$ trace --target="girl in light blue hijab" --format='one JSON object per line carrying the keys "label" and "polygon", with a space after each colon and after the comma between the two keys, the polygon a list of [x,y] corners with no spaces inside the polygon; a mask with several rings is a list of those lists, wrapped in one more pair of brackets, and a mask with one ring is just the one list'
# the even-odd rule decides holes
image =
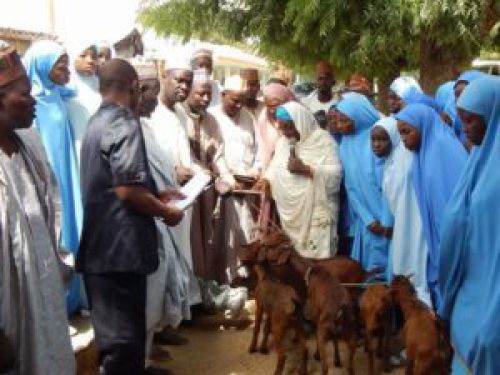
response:
{"label": "girl in light blue hijab", "polygon": [[453,95],[450,96],[444,108],[444,112],[451,122],[451,126],[454,130],[456,135],[460,139],[463,144],[466,144],[466,136],[463,131],[461,119],[458,115],[457,111],[456,102],[462,92],[467,85],[478,78],[485,74],[477,70],[469,70],[462,73],[456,81],[453,90],[454,90]]}
{"label": "girl in light blue hijab", "polygon": [[454,87],[456,82],[454,81],[449,81],[445,83],[440,85],[436,91],[435,96],[434,98],[437,104],[439,113],[443,112],[444,109],[450,97],[454,96]]}
{"label": "girl in light blue hijab", "polygon": [[409,276],[420,300],[432,307],[430,294],[427,282],[427,268],[428,250],[425,239],[422,222],[414,188],[412,182],[412,164],[414,155],[400,141],[400,137],[397,127],[397,120],[392,117],[387,117],[378,121],[374,126],[384,128],[390,138],[392,147],[384,162],[382,184],[382,191],[387,201],[394,218],[393,232],[389,250],[388,265],[388,277],[390,281],[394,275],[405,275]]}
{"label": "girl in light blue hijab", "polygon": [[467,160],[467,153],[449,127],[442,121],[437,112],[422,104],[410,104],[395,116],[398,121],[398,128],[406,148],[414,152],[412,167],[412,183],[415,191],[423,226],[425,238],[429,252],[427,267],[427,279],[432,296],[434,307],[438,308],[440,304],[440,299],[437,287],[439,260],[439,249],[440,239],[439,232],[441,225],[442,214]]}
{"label": "girl in light blue hijab", "polygon": [[70,99],[66,100],[66,104],[72,129],[73,141],[75,146],[78,165],[80,164],[80,151],[89,118],[96,112],[100,105],[101,101],[101,97],[99,91],[99,81],[97,75],[98,57],[96,44],[88,40],[83,40],[69,42],[68,50],[70,58],[71,83],[71,87],[76,89],[76,95]]}
{"label": "girl in light blue hijab", "polygon": [[[32,85],[32,95],[37,100],[35,126],[39,132],[47,154],[49,162],[55,174],[57,180],[62,202],[62,232],[61,245],[74,254],[78,251],[80,234],[82,223],[82,207],[79,176],[75,152],[67,110],[62,99],[72,97],[75,93],[64,85],[69,81],[68,57],[63,46],[52,41],[40,41],[34,43],[28,50],[23,58],[23,62]],[[67,302],[69,313],[75,312],[78,306],[80,294],[79,289],[79,282],[76,277],[70,284]]]}
{"label": "girl in light blue hijab", "polygon": [[[457,104],[469,140],[474,145],[466,167],[443,215],[439,284],[443,300],[439,313],[444,320],[450,321],[451,339],[457,351],[474,374],[495,375],[500,373],[500,358],[498,354],[500,346],[500,289],[500,273],[498,272],[500,264],[500,176],[498,172],[500,161],[500,78],[484,75],[466,87]],[[456,357],[452,368],[454,375],[467,373],[460,362]]]}
{"label": "girl in light blue hijab", "polygon": [[338,128],[342,135],[342,140],[339,147],[339,152],[344,170],[344,180],[348,199],[350,223],[350,233],[354,238],[351,256],[362,263],[364,269],[372,269],[376,267],[382,267],[386,270],[390,231],[392,224],[392,215],[385,204],[375,166],[375,158],[370,146],[370,134],[372,126],[380,119],[380,115],[365,96],[355,93],[351,93],[343,98],[337,106],[338,114]]}

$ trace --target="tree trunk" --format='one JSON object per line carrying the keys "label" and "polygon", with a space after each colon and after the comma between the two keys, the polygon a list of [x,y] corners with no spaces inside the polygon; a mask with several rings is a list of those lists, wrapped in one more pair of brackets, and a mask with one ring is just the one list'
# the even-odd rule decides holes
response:
{"label": "tree trunk", "polygon": [[420,83],[424,91],[429,95],[433,95],[438,86],[443,83],[450,80],[456,79],[462,68],[470,62],[470,56],[466,56],[464,50],[456,48],[437,46],[434,40],[423,37],[420,43],[420,57],[419,61],[420,77]]}
{"label": "tree trunk", "polygon": [[394,66],[379,76],[378,83],[378,96],[377,101],[378,109],[385,114],[389,113],[388,107],[389,87],[393,80],[400,75],[400,66]]}

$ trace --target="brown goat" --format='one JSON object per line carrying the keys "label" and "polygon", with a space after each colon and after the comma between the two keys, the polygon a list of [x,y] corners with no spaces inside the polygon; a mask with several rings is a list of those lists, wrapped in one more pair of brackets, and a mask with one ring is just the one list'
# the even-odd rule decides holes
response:
{"label": "brown goat", "polygon": [[374,356],[372,342],[373,338],[378,338],[378,345],[377,356],[382,358],[382,367],[385,371],[389,371],[389,364],[388,360],[391,316],[391,312],[393,308],[393,302],[391,292],[389,288],[383,285],[370,285],[362,295],[360,301],[360,313],[365,329],[365,345],[369,361],[369,374],[374,375]]}
{"label": "brown goat", "polygon": [[440,331],[437,319],[433,312],[422,302],[416,296],[415,290],[407,277],[403,276],[396,276],[391,283],[391,288],[395,301],[400,307],[403,313],[405,322],[403,328],[403,339],[405,344],[407,356],[406,375],[443,375],[447,374],[446,355],[447,350],[443,335]]}
{"label": "brown goat", "polygon": [[[265,268],[267,273],[271,275],[276,279],[293,286],[301,297],[305,297],[305,289],[302,276],[285,263],[292,251],[295,252],[292,242],[284,232],[279,231],[275,231],[260,239],[252,242],[247,245],[241,247],[238,251],[238,256],[243,265],[250,267],[258,264]],[[369,271],[365,271],[359,262],[344,256],[336,256],[323,259],[301,258],[311,266],[319,266],[337,278],[342,283],[362,283],[375,274],[381,271],[380,267]],[[266,253],[269,248],[275,261],[270,263],[266,261]]]}
{"label": "brown goat", "polygon": [[[305,305],[307,297],[306,287],[304,281],[304,274],[297,271],[294,267],[290,267],[288,262],[292,256],[297,257],[308,266],[324,269],[326,272],[335,277],[342,283],[361,283],[365,281],[374,274],[381,270],[377,269],[368,272],[363,269],[360,263],[347,257],[341,256],[337,256],[325,259],[313,259],[301,257],[294,249],[292,242],[284,232],[280,231],[275,231],[239,249],[238,255],[242,263],[247,266],[252,267],[257,264],[263,267],[268,275],[273,279],[288,284],[294,288],[301,302]],[[355,308],[359,291],[358,289],[349,288],[348,290],[353,302],[351,306],[351,314],[356,322],[357,312]],[[334,338],[335,358],[334,365],[341,368],[341,364],[338,347],[337,340]],[[352,334],[358,331],[358,327],[355,325]],[[315,354],[316,359],[319,359],[319,350]],[[264,349],[267,347],[263,345]]]}
{"label": "brown goat", "polygon": [[334,362],[336,366],[340,366],[340,358],[338,348],[338,339],[342,338],[347,341],[349,352],[348,371],[350,375],[354,375],[354,356],[356,348],[355,317],[352,306],[352,302],[346,288],[340,284],[339,279],[330,273],[328,269],[312,262],[308,259],[302,257],[291,247],[278,246],[266,249],[266,261],[272,264],[290,264],[291,268],[301,276],[307,286],[308,297],[311,303],[315,317],[316,327],[316,335],[319,355],[321,362],[323,375],[328,374],[328,362],[326,356],[326,345],[329,340],[334,342]]}
{"label": "brown goat", "polygon": [[322,375],[328,375],[328,368],[327,351],[326,346],[329,341],[333,341],[334,345],[335,355],[334,361],[337,361],[339,357],[337,340],[341,338],[347,341],[349,350],[348,373],[354,375],[354,356],[356,348],[355,321],[351,301],[346,288],[341,285],[337,279],[325,270],[316,266],[306,270],[305,279],[308,286],[308,293],[316,323],[316,333],[317,345],[321,362],[321,370]]}
{"label": "brown goat", "polygon": [[251,352],[255,351],[258,339],[258,335],[263,315],[266,314],[267,318],[263,341],[262,342],[261,351],[267,351],[267,338],[270,331],[273,335],[274,345],[278,358],[277,364],[275,370],[275,375],[282,375],[286,359],[286,350],[284,344],[285,333],[292,328],[295,332],[294,342],[300,345],[302,353],[302,360],[299,375],[307,375],[307,359],[308,355],[302,323],[302,314],[301,310],[297,305],[299,301],[294,289],[290,286],[267,279],[261,269],[258,273],[259,278],[255,292],[255,296],[257,308],[256,315],[256,319],[250,351]]}

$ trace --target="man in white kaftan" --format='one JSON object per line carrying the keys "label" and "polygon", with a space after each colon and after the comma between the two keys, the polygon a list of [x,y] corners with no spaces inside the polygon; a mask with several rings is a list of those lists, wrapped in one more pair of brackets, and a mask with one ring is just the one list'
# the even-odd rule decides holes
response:
{"label": "man in white kaftan", "polygon": [[242,187],[234,176],[258,177],[260,170],[259,162],[257,156],[257,144],[255,134],[253,117],[242,106],[244,98],[244,83],[240,76],[234,76],[227,79],[222,96],[222,105],[208,109],[217,120],[222,134],[224,159],[227,170],[221,172],[221,178],[228,186],[230,191],[225,200],[224,216],[225,222],[225,244],[227,248],[226,259],[226,272],[228,280],[233,280],[237,275],[238,262],[236,251],[242,245],[251,241],[256,226],[255,207],[256,203],[255,196],[237,193]]}
{"label": "man in white kaftan", "polygon": [[[218,123],[214,116],[207,111],[211,96],[211,81],[205,70],[199,70],[194,72],[193,86],[190,94],[185,102],[177,105],[177,112],[186,130],[190,145],[193,171],[202,171],[211,174],[215,180],[219,179],[220,171],[226,171],[227,167],[223,158],[222,139]],[[193,212],[191,226],[191,242],[193,258],[193,266],[196,276],[204,280],[214,280],[218,282],[225,282],[223,235],[224,228],[223,217],[220,213],[220,196],[216,188],[217,182],[206,189],[198,198],[193,206]]]}
{"label": "man in white kaftan", "polygon": [[323,111],[327,113],[331,106],[339,101],[334,96],[332,90],[335,83],[335,79],[333,73],[333,69],[330,63],[321,60],[316,67],[316,83],[317,89],[313,91],[310,95],[302,99],[303,104],[309,108],[314,115],[319,111]]}
{"label": "man in white kaftan", "polygon": [[[186,131],[184,124],[180,121],[175,108],[176,104],[185,100],[190,92],[192,81],[192,73],[188,63],[180,62],[170,65],[164,73],[162,91],[159,97],[159,103],[148,121],[151,129],[157,142],[169,157],[169,164],[171,167],[171,180],[179,186],[185,183],[193,176],[194,172],[192,166],[189,143]],[[183,254],[192,270],[193,265],[190,235],[191,215],[191,209],[185,211],[183,219],[179,225],[171,229]]]}

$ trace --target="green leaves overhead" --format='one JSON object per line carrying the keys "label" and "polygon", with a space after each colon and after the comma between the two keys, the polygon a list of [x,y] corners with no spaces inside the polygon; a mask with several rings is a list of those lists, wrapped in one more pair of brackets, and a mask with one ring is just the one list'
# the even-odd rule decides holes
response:
{"label": "green leaves overhead", "polygon": [[139,19],[145,26],[154,28],[160,35],[177,34],[187,39],[194,37],[215,42],[244,43],[274,61],[280,62],[292,68],[309,68],[320,58],[326,58],[334,62],[339,72],[349,73],[357,70],[369,75],[376,75],[402,68],[410,69],[419,68],[419,55],[422,41],[447,50],[456,51],[459,59],[469,58],[478,53],[482,45],[492,45],[500,33],[498,21],[500,13],[499,0],[293,0],[151,0],[144,3]]}

